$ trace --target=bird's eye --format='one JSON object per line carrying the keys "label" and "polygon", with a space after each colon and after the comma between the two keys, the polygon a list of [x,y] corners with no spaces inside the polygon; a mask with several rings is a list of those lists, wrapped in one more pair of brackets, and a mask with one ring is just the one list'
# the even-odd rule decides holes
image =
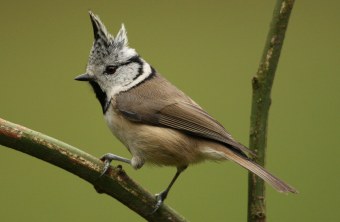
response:
{"label": "bird's eye", "polygon": [[116,66],[107,66],[105,70],[105,73],[110,75],[115,73],[118,67]]}

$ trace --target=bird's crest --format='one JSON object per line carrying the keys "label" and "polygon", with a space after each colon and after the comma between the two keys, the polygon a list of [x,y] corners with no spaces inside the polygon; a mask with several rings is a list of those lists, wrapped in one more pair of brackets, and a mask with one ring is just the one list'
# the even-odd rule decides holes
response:
{"label": "bird's crest", "polygon": [[107,30],[105,26],[101,21],[99,17],[90,11],[89,13],[91,20],[93,28],[94,37],[94,41],[90,56],[90,63],[99,63],[109,56],[113,54],[117,54],[125,48],[127,49],[128,43],[127,33],[123,23],[116,37],[113,37]]}

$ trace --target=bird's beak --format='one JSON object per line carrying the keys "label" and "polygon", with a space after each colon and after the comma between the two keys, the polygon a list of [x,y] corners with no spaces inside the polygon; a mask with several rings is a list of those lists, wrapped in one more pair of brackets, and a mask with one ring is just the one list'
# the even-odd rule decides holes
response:
{"label": "bird's beak", "polygon": [[93,76],[90,75],[86,73],[84,74],[82,74],[76,77],[75,76],[75,80],[82,81],[90,81],[94,79]]}

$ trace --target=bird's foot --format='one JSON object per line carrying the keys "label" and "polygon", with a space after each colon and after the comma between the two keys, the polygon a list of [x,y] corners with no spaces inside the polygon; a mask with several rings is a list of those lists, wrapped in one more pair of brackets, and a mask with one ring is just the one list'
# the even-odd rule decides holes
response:
{"label": "bird's foot", "polygon": [[168,190],[164,190],[164,191],[158,194],[156,194],[157,204],[156,202],[155,208],[151,214],[155,213],[161,206],[166,198],[168,194]]}
{"label": "bird's foot", "polygon": [[112,161],[115,160],[131,164],[131,161],[130,160],[119,156],[114,154],[108,153],[104,155],[99,159],[102,160],[104,162],[104,166],[101,174],[100,177],[102,177],[108,170]]}

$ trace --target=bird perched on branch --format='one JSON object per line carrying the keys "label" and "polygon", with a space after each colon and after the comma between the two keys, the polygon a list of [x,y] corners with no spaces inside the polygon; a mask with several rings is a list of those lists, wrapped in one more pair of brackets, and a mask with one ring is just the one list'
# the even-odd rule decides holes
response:
{"label": "bird perched on branch", "polygon": [[128,39],[124,24],[115,37],[110,34],[97,15],[89,11],[94,33],[94,41],[85,73],[74,79],[81,81],[88,81],[92,87],[101,105],[106,122],[112,133],[127,147],[133,158],[128,159],[109,153],[104,155],[102,159],[105,163],[103,174],[107,171],[112,160],[128,163],[135,169],[140,169],[146,162],[161,166],[173,166],[177,168],[177,172],[169,185],[164,191],[157,195],[157,203],[155,207],[155,211],[159,208],[167,196],[170,189],[178,177],[189,165],[206,160],[212,160],[216,161],[229,160],[234,162],[252,172],[264,180],[280,192],[286,192],[297,193],[295,189],[270,173],[250,159],[255,153],[235,140],[220,123],[213,118],[188,96],[163,77],[132,48],[128,47]]}

